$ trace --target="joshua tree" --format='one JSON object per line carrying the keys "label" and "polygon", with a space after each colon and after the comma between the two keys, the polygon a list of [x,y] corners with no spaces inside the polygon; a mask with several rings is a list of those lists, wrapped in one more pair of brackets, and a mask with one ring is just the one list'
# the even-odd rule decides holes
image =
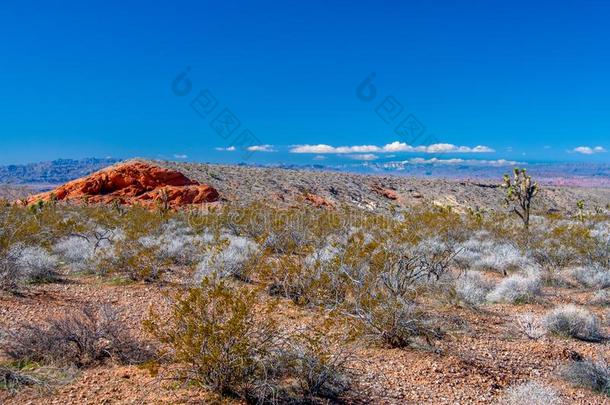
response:
{"label": "joshua tree", "polygon": [[578,200],[576,203],[576,204],[578,211],[578,219],[582,222],[584,222],[585,216],[584,214],[585,202],[584,200]]}
{"label": "joshua tree", "polygon": [[159,193],[158,198],[156,202],[157,202],[160,214],[164,217],[170,210],[171,207],[170,202],[169,194],[165,188],[164,188],[159,191]]}
{"label": "joshua tree", "polygon": [[514,168],[514,175],[512,181],[508,173],[504,177],[503,187],[507,189],[505,201],[508,207],[512,205],[512,211],[520,217],[523,222],[525,230],[529,228],[530,213],[532,200],[537,194],[539,190],[538,184],[532,181],[531,177],[526,173],[526,169]]}

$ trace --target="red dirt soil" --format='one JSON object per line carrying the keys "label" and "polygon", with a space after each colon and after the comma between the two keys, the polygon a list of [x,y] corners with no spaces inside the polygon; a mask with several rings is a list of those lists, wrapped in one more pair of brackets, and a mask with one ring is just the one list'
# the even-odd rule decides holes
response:
{"label": "red dirt soil", "polygon": [[28,205],[40,201],[48,201],[54,198],[59,201],[86,201],[92,203],[110,203],[117,201],[122,204],[130,205],[139,204],[145,206],[151,206],[160,201],[166,196],[169,206],[173,208],[187,205],[216,202],[219,198],[218,192],[212,187],[189,179],[180,172],[141,162],[128,162],[95,173],[87,177],[75,180],[59,187],[52,191],[32,196],[26,200]]}

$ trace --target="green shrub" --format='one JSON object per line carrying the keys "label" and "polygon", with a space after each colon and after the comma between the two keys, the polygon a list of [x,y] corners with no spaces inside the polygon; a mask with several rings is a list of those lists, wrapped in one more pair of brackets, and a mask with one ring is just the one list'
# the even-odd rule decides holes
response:
{"label": "green shrub", "polygon": [[237,396],[245,399],[258,396],[266,385],[268,368],[272,367],[271,362],[276,334],[276,324],[267,317],[257,317],[257,292],[243,287],[232,287],[225,280],[211,279],[204,279],[200,287],[190,289],[184,295],[177,297],[167,318],[153,312],[144,325],[146,330],[166,347],[166,355],[179,365],[177,378],[204,387],[222,395]]}

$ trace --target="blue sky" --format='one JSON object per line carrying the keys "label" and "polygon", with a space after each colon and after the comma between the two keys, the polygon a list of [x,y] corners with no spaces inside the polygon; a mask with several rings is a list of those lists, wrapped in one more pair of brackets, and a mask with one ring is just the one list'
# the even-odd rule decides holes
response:
{"label": "blue sky", "polygon": [[[0,165],[68,157],[149,157],[224,162],[336,163],[354,161],[422,158],[533,161],[579,161],[604,162],[609,161],[610,135],[610,2],[365,1],[220,1],[174,2],[161,5],[148,1],[33,2],[7,1],[0,16]],[[234,125],[217,126],[225,117],[227,108],[240,125],[229,134]],[[408,131],[397,129],[403,120],[416,120]],[[254,154],[241,150],[248,147],[258,149]],[[186,71],[185,80],[173,81]],[[373,73],[374,79],[360,86]]]}

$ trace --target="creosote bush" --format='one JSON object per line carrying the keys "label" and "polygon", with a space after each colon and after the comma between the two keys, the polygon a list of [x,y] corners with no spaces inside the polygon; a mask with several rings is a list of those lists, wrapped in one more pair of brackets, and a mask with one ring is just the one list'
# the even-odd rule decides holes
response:
{"label": "creosote bush", "polygon": [[317,398],[337,398],[351,386],[347,364],[350,359],[345,347],[341,347],[331,327],[296,332],[291,335],[281,335],[272,315],[275,305],[269,302],[265,303],[260,300],[260,292],[226,279],[211,277],[204,279],[199,287],[192,288],[172,301],[169,316],[161,316],[153,311],[144,324],[145,329],[163,345],[160,355],[162,360],[174,363],[175,378],[202,387],[224,396],[235,397],[254,403],[312,403]]}
{"label": "creosote bush", "polygon": [[154,311],[144,325],[146,330],[167,347],[167,357],[179,364],[178,378],[201,386],[223,395],[236,396],[244,399],[261,396],[266,397],[269,393],[265,393],[268,369],[274,367],[271,363],[273,357],[274,343],[277,334],[276,323],[263,311],[258,319],[255,306],[258,301],[257,292],[246,288],[234,288],[224,280],[205,278],[199,287],[189,289],[185,295],[176,298],[167,321]]}
{"label": "creosote bush", "polygon": [[353,353],[349,346],[353,338],[337,330],[336,320],[328,319],[319,327],[310,327],[292,334],[285,340],[280,356],[283,364],[284,378],[294,379],[294,383],[283,391],[290,393],[290,397],[298,402],[315,402],[315,398],[321,398],[337,400],[352,387],[354,374],[349,364],[353,360]]}
{"label": "creosote bush", "polygon": [[125,277],[133,281],[143,281],[150,282],[159,280],[162,275],[163,270],[167,268],[168,263],[158,259],[159,255],[158,245],[148,245],[145,240],[138,239],[136,240],[124,240],[117,244],[111,254],[104,257],[100,262],[99,267],[102,274],[114,274]]}
{"label": "creosote bush", "polygon": [[64,366],[88,367],[102,363],[109,360],[124,364],[138,363],[146,360],[149,354],[144,344],[135,340],[126,330],[117,313],[110,306],[103,306],[97,309],[89,307],[71,313],[65,316],[48,320],[43,325],[31,324],[25,324],[17,329],[6,332],[2,339],[0,347],[3,353],[11,359],[20,362],[31,362]]}
{"label": "creosote bush", "polygon": [[353,316],[360,322],[363,334],[394,348],[402,348],[410,346],[418,346],[420,339],[424,345],[434,346],[434,340],[443,337],[443,331],[438,320],[425,311],[417,304],[401,297],[379,295],[377,296],[370,296],[361,300],[358,305],[353,311]]}

